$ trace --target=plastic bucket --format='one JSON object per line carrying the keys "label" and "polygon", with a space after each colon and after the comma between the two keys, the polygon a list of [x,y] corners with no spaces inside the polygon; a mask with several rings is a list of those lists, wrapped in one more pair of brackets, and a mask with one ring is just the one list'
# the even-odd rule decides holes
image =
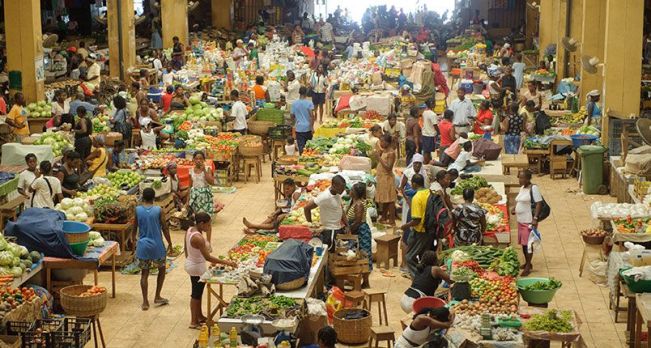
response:
{"label": "plastic bucket", "polygon": [[578,148],[583,145],[589,145],[591,144],[598,139],[598,136],[594,135],[586,134],[575,134],[570,136],[573,144],[574,151]]}
{"label": "plastic bucket", "polygon": [[412,308],[415,313],[419,313],[421,311],[426,308],[438,308],[446,306],[446,301],[436,297],[429,296],[425,296],[417,299],[413,302]]}

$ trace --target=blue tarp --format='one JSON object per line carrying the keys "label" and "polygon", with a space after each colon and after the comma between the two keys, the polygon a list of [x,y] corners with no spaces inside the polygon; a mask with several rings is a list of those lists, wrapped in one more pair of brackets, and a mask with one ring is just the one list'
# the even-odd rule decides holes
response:
{"label": "blue tarp", "polygon": [[312,260],[313,247],[303,242],[291,239],[284,242],[274,251],[267,257],[263,270],[265,274],[270,274],[272,277],[272,282],[277,285],[292,281],[304,277],[305,281],[309,277]]}
{"label": "blue tarp", "polygon": [[22,212],[16,222],[9,221],[4,231],[6,236],[12,236],[17,238],[17,243],[24,246],[29,250],[35,250],[41,252],[46,256],[62,258],[69,258],[82,259],[73,254],[65,238],[63,231],[63,223],[66,215],[59,211],[43,208],[29,208]]}

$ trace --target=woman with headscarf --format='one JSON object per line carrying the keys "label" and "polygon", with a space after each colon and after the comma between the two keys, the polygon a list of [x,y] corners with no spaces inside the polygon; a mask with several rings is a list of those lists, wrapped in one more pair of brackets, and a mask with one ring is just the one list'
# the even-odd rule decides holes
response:
{"label": "woman with headscarf", "polygon": [[602,125],[600,121],[602,116],[600,107],[597,103],[599,102],[600,98],[600,92],[597,90],[591,90],[586,96],[586,108],[587,114],[583,124],[589,125],[593,125],[598,128]]}

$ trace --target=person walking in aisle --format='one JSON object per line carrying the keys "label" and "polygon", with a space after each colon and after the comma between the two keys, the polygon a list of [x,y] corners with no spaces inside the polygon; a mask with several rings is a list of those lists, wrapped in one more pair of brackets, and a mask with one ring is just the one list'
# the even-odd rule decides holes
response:
{"label": "person walking in aisle", "polygon": [[521,187],[516,198],[516,205],[510,214],[515,215],[518,225],[518,244],[522,246],[523,253],[525,258],[525,264],[520,267],[523,269],[521,276],[528,276],[531,272],[533,268],[532,261],[533,254],[528,252],[528,242],[530,233],[532,228],[537,228],[542,206],[543,198],[538,187],[531,182],[532,174],[530,170],[526,169],[519,173],[518,177]]}
{"label": "person walking in aisle", "polygon": [[435,99],[431,98],[425,101],[426,108],[422,115],[423,121],[421,146],[424,163],[429,163],[432,159],[432,153],[435,149],[435,142],[438,131],[438,116],[433,110],[435,103]]}
{"label": "person walking in aisle", "polygon": [[145,188],[142,194],[142,204],[136,207],[136,218],[138,225],[139,233],[139,237],[136,248],[136,256],[141,272],[141,278],[140,282],[143,300],[141,308],[144,311],[148,310],[150,306],[148,298],[148,278],[151,268],[157,268],[158,273],[154,304],[160,306],[168,304],[170,302],[161,296],[162,287],[165,279],[166,269],[166,250],[161,236],[164,236],[168,244],[168,250],[172,249],[172,243],[166,219],[162,212],[161,207],[154,205],[155,191],[151,188]]}
{"label": "person walking in aisle", "polygon": [[[189,328],[194,329],[200,329],[202,323],[206,322],[206,318],[202,313],[201,302],[205,286],[205,282],[200,282],[200,277],[207,271],[206,262],[210,261],[213,265],[217,264],[236,268],[237,264],[234,262],[217,258],[211,255],[210,235],[212,231],[211,218],[209,214],[201,212],[194,216],[194,225],[187,230],[184,240],[184,252],[186,258],[184,268],[190,277],[191,285],[191,297],[190,304],[191,320]],[[203,236],[205,232],[207,236]]]}
{"label": "person walking in aisle", "polygon": [[291,108],[291,115],[292,119],[295,124],[296,137],[299,154],[303,154],[302,153],[307,141],[312,140],[315,117],[316,119],[313,103],[307,97],[307,88],[302,86],[299,89],[299,99],[293,102]]}

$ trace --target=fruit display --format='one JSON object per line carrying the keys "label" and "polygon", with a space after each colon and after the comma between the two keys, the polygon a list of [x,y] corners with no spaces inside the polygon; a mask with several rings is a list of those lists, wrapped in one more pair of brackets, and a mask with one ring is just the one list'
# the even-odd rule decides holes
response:
{"label": "fruit display", "polygon": [[51,103],[44,101],[38,101],[40,102],[31,103],[26,106],[28,113],[29,111],[28,118],[48,118],[52,117],[52,108]]}
{"label": "fruit display", "polygon": [[501,256],[506,249],[502,249],[490,246],[468,245],[470,246],[462,246],[446,250],[441,253],[443,259],[452,258],[453,261],[475,260],[481,267],[485,269],[489,268],[493,261]]}
{"label": "fruit display", "polygon": [[291,176],[296,175],[309,177],[310,175],[321,172],[322,167],[317,164],[313,162],[310,162],[305,164],[287,165],[276,165],[274,168],[274,173],[277,175],[282,175]]}
{"label": "fruit display", "polygon": [[92,286],[92,287],[77,296],[78,297],[91,297],[105,293],[106,293],[106,288],[104,287]]}
{"label": "fruit display", "polygon": [[130,188],[135,186],[140,183],[143,178],[141,175],[132,171],[119,171],[113,172],[108,174],[107,177],[113,186],[120,188],[124,186]]}
{"label": "fruit display", "polygon": [[451,192],[452,195],[462,195],[465,189],[470,188],[476,191],[481,188],[490,187],[486,179],[479,176],[475,176],[470,178],[459,181],[455,187]]}
{"label": "fruit display", "polygon": [[[275,250],[280,244],[275,236],[253,235],[249,236],[246,236],[239,241],[237,245],[228,251],[228,258],[231,260],[241,262],[257,257],[257,261],[260,261],[260,258],[265,252],[264,257],[271,251]],[[265,262],[262,259],[262,264]]]}
{"label": "fruit display", "polygon": [[601,134],[600,133],[599,129],[593,126],[582,126],[574,133],[578,135],[580,134],[585,135],[591,135],[598,136]]}
{"label": "fruit display", "polygon": [[482,187],[475,191],[475,199],[480,203],[496,204],[502,200],[502,196],[496,192],[494,188],[490,187]]}
{"label": "fruit display", "polygon": [[268,297],[255,296],[247,298],[241,297],[234,297],[226,309],[226,317],[231,318],[240,318],[245,315],[263,315],[266,319],[271,320],[279,318],[284,318],[293,317],[299,314],[300,308],[296,300],[288,297],[272,295]]}
{"label": "fruit display", "polygon": [[509,232],[510,230],[508,218],[508,214],[505,206],[501,205],[496,205],[484,203],[479,204],[486,212],[487,231],[496,232]]}
{"label": "fruit display", "polygon": [[110,125],[109,122],[109,116],[101,114],[100,114],[92,119],[93,133],[106,133],[111,131]]}
{"label": "fruit display", "polygon": [[82,222],[86,222],[88,218],[93,216],[94,211],[93,206],[89,204],[88,200],[78,197],[73,199],[69,198],[65,198],[58,204],[53,208],[62,212],[66,215],[67,220]]}
{"label": "fruit display", "polygon": [[311,227],[316,227],[320,226],[320,211],[318,208],[312,210],[312,223],[308,223],[305,217],[303,209],[296,209],[291,211],[286,218],[282,220],[281,225],[301,225]]}
{"label": "fruit display", "polygon": [[629,216],[622,219],[614,219],[613,222],[615,225],[618,233],[651,233],[651,227],[648,223],[650,219],[648,218],[633,218]]}
{"label": "fruit display", "polygon": [[37,296],[32,288],[23,287],[21,288],[6,287],[0,289],[0,320],[4,320],[5,316],[22,304],[30,302],[34,300]]}
{"label": "fruit display", "polygon": [[604,237],[609,233],[604,230],[599,228],[591,228],[593,229],[589,229],[581,231],[581,235],[583,236],[590,237],[594,237],[599,238]]}
{"label": "fruit display", "polygon": [[54,156],[61,156],[65,149],[72,147],[72,145],[66,136],[59,132],[44,132],[34,143],[34,145],[51,145]]}
{"label": "fruit display", "polygon": [[[223,109],[214,107],[202,101],[197,97],[189,97],[190,106],[181,114],[176,113],[173,117],[173,123],[176,127],[187,120],[192,122],[207,121],[220,121],[223,117]],[[182,122],[178,121],[182,119]]]}
{"label": "fruit display", "polygon": [[513,277],[502,277],[495,275],[486,274],[474,278],[470,280],[471,292],[472,301],[464,300],[455,305],[454,309],[456,313],[465,313],[471,315],[477,315],[486,313],[497,314],[513,314],[517,313],[518,307],[518,294]]}
{"label": "fruit display", "polygon": [[92,187],[91,189],[84,193],[80,193],[77,197],[84,198],[88,198],[92,199],[102,197],[117,198],[121,193],[118,188],[104,184],[99,184]]}
{"label": "fruit display", "polygon": [[572,322],[573,318],[572,312],[568,310],[561,310],[551,309],[542,314],[535,314],[524,324],[524,328],[529,331],[540,331],[560,333],[565,333],[572,332],[574,329]]}

